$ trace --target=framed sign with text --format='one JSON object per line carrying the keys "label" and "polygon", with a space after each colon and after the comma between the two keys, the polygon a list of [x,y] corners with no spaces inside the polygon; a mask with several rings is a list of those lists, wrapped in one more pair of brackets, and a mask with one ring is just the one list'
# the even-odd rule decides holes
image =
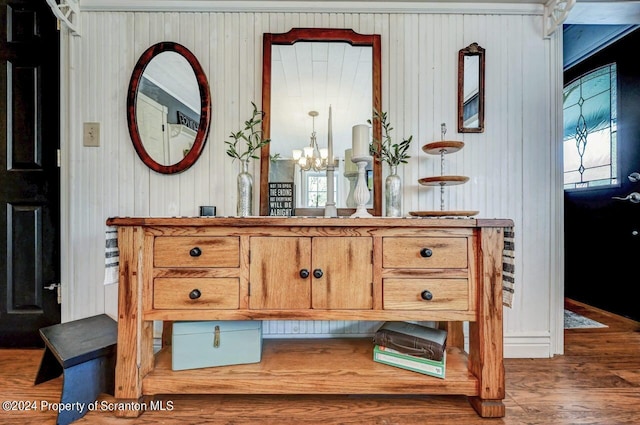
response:
{"label": "framed sign with text", "polygon": [[294,182],[269,182],[269,216],[290,216],[294,215],[294,201],[295,199]]}

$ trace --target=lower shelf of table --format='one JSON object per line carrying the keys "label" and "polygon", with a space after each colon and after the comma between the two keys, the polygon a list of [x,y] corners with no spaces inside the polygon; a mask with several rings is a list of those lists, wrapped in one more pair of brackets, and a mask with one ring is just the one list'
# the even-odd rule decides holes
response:
{"label": "lower shelf of table", "polygon": [[468,370],[467,354],[456,348],[447,348],[446,379],[441,379],[378,363],[373,361],[373,347],[370,338],[346,338],[338,339],[267,339],[263,341],[262,359],[260,363],[177,371],[171,371],[171,347],[166,347],[156,355],[155,367],[143,380],[143,395],[163,394],[382,394],[444,394],[473,396],[479,394],[478,381]]}

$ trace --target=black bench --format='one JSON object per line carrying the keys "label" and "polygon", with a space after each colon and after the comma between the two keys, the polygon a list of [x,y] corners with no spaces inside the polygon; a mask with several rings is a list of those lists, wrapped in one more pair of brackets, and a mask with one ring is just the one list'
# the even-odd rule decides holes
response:
{"label": "black bench", "polygon": [[47,327],[39,329],[40,334],[45,343],[45,351],[35,381],[35,385],[58,377],[63,373],[63,381],[61,403],[71,407],[58,412],[57,425],[66,425],[85,415],[91,403],[95,402],[100,393],[114,395],[115,360],[117,337],[117,323],[107,315],[103,314],[87,318]]}

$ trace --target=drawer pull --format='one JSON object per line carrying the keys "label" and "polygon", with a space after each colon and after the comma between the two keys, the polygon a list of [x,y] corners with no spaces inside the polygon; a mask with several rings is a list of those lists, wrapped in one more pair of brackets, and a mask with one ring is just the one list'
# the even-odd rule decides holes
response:
{"label": "drawer pull", "polygon": [[421,294],[421,298],[426,301],[429,301],[433,299],[433,294],[428,290],[423,290]]}
{"label": "drawer pull", "polygon": [[198,289],[193,289],[189,294],[189,298],[193,300],[197,299],[201,297],[201,291]]}
{"label": "drawer pull", "polygon": [[202,253],[201,249],[199,247],[195,247],[191,249],[189,253],[191,257],[199,257]]}
{"label": "drawer pull", "polygon": [[425,258],[431,257],[433,253],[431,249],[427,248],[422,248],[420,252],[420,255]]}
{"label": "drawer pull", "polygon": [[323,271],[320,269],[316,269],[313,271],[313,275],[314,277],[319,279],[320,278],[323,276]]}
{"label": "drawer pull", "polygon": [[299,273],[300,277],[304,279],[308,278],[310,274],[308,270],[306,269],[301,269]]}

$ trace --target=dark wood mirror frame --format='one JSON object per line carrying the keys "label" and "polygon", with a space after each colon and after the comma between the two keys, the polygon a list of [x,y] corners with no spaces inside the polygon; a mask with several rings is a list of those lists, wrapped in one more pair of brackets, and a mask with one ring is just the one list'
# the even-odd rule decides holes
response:
{"label": "dark wood mirror frame", "polygon": [[[160,42],[149,47],[140,57],[134,68],[129,85],[127,101],[127,116],[129,132],[135,149],[141,160],[150,168],[158,173],[171,174],[183,172],[194,164],[201,154],[206,142],[210,126],[211,106],[210,92],[207,78],[200,64],[192,52],[182,45],[172,42]],[[145,69],[152,59],[162,52],[175,52],[183,56],[189,63],[194,71],[199,90],[201,104],[200,119],[193,146],[183,159],[174,164],[163,165],[155,161],[146,150],[142,142],[138,126],[136,114],[136,102],[141,79]]]}
{"label": "dark wood mirror frame", "polygon": [[[338,42],[345,42],[355,46],[371,46],[373,50],[372,55],[372,109],[381,111],[381,39],[379,34],[359,34],[350,29],[302,28],[295,28],[285,33],[263,33],[263,70],[262,93],[262,108],[264,113],[262,125],[263,136],[266,140],[270,138],[271,77],[272,45],[289,45],[303,41]],[[270,153],[270,148],[268,144],[261,148],[260,191],[260,215],[269,215],[269,196],[268,189]],[[382,209],[381,166],[379,161],[373,160],[373,208],[368,211],[375,216],[381,216]],[[381,140],[382,132],[380,122],[376,119],[373,123],[373,140]],[[302,215],[324,215],[324,208],[305,208]],[[338,216],[349,215],[356,209],[344,208],[338,208]]]}
{"label": "dark wood mirror frame", "polygon": [[[484,132],[485,87],[485,49],[481,47],[476,43],[472,43],[467,47],[459,51],[458,72],[458,133],[480,133]],[[467,56],[478,56],[479,75],[478,98],[479,102],[478,107],[478,126],[472,127],[465,127],[464,122],[464,92],[465,76],[464,61]]]}

